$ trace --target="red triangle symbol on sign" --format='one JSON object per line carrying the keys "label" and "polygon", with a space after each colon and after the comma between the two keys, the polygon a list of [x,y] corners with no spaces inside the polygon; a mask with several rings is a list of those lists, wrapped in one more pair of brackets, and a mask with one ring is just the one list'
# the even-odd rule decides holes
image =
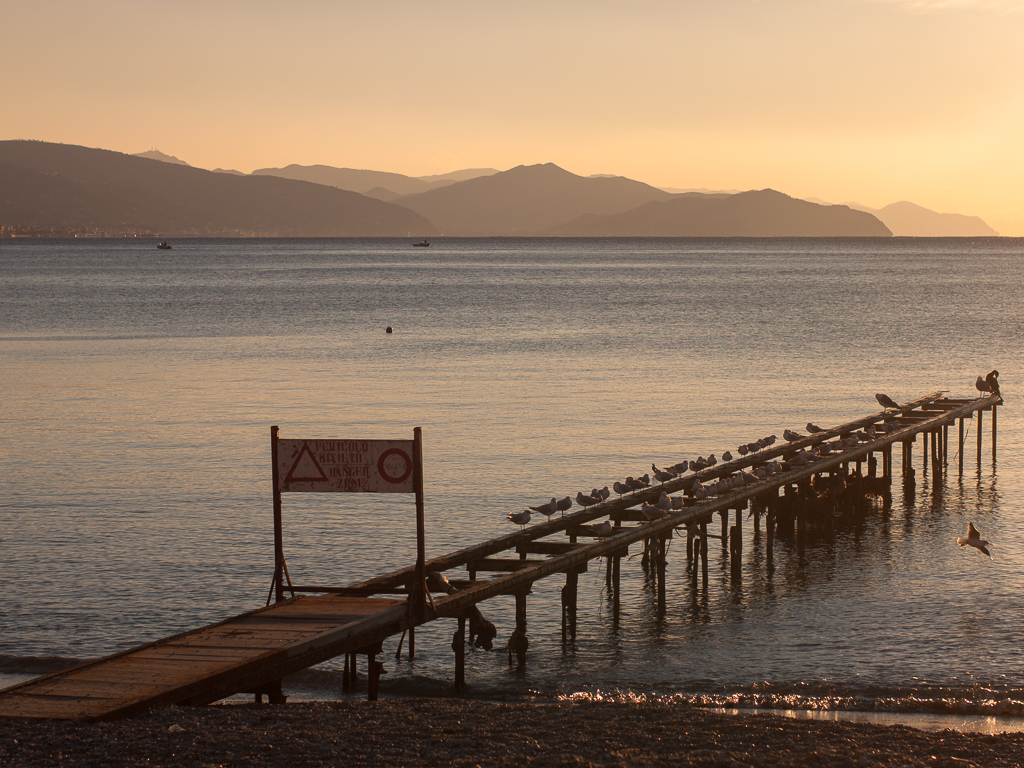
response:
{"label": "red triangle symbol on sign", "polygon": [[286,482],[305,482],[326,481],[328,478],[305,443],[304,443],[285,479]]}

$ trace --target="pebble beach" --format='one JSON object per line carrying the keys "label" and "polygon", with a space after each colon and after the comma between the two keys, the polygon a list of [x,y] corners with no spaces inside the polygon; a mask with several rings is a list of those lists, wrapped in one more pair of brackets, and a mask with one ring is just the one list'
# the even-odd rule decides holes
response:
{"label": "pebble beach", "polygon": [[766,714],[728,714],[676,704],[604,702],[504,703],[458,699],[399,699],[374,702],[315,702],[282,705],[230,704],[196,708],[169,707],[123,721],[105,723],[0,720],[0,764],[6,768],[32,768],[44,766],[122,768],[141,766],[216,768],[231,766],[438,766],[1017,766],[1024,765],[1024,734],[976,735],[951,731],[927,732],[904,726],[797,720]]}

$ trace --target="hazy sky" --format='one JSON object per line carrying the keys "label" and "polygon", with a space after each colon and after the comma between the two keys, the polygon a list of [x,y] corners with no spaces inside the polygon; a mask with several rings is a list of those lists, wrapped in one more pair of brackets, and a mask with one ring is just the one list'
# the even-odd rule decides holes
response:
{"label": "hazy sky", "polygon": [[671,188],[776,189],[791,195],[876,206],[907,199],[938,211],[979,215],[1004,235],[1024,235],[1024,0],[598,0],[498,3],[485,0],[294,0],[290,2],[215,0],[38,0],[5,3],[0,61],[0,139],[40,139],[134,153],[156,148],[199,167],[244,170],[298,162],[426,175],[470,167],[506,168],[549,161],[580,175],[612,173]]}

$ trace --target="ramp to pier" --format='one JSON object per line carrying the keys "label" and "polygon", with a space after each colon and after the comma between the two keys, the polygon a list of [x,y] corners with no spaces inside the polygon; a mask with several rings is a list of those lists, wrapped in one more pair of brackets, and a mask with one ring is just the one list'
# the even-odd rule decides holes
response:
{"label": "ramp to pier", "polygon": [[0,717],[106,720],[126,717],[156,706],[172,704],[205,704],[235,693],[271,691],[282,676],[343,653],[364,647],[400,630],[409,613],[406,600],[326,595],[298,598],[90,662],[0,691]]}

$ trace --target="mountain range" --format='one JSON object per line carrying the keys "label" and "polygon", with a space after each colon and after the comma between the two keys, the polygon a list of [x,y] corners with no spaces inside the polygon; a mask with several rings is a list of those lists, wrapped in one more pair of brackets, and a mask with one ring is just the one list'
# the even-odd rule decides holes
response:
{"label": "mountain range", "polygon": [[0,231],[155,233],[166,235],[353,236],[476,236],[673,237],[714,236],[773,237],[888,237],[894,234],[996,234],[978,218],[938,213],[903,202],[876,211],[852,204],[834,205],[796,199],[770,189],[749,192],[669,191],[616,175],[577,176],[551,163],[516,167],[502,173],[493,169],[468,169],[438,176],[412,177],[400,174],[317,165],[259,169],[250,175],[228,170],[206,171],[157,150],[135,155],[36,141],[0,141]]}
{"label": "mountain range", "polygon": [[340,236],[434,236],[438,231],[419,214],[406,208],[333,187],[270,176],[237,176],[99,149],[32,141],[0,141],[0,226],[57,233],[106,231],[121,234],[157,233],[162,235],[335,237]]}

